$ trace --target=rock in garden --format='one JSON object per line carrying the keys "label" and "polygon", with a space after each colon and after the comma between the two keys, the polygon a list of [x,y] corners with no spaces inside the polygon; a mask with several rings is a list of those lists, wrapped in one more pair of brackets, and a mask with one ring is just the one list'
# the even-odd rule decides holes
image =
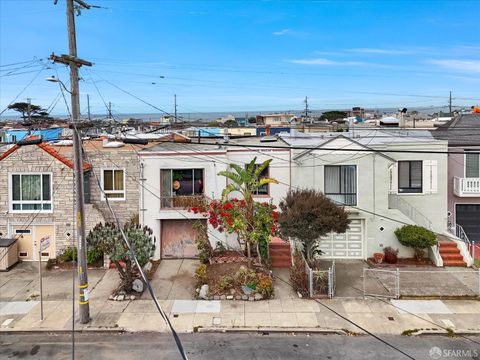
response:
{"label": "rock in garden", "polygon": [[242,296],[240,295],[236,295],[235,298],[237,300],[242,300]]}
{"label": "rock in garden", "polygon": [[301,298],[303,297],[301,293],[299,292],[297,292],[298,297]]}
{"label": "rock in garden", "polygon": [[220,300],[226,300],[226,295],[221,295],[220,298]]}
{"label": "rock in garden", "polygon": [[150,261],[144,266],[143,270],[146,272],[150,272],[150,269],[151,271],[153,265],[152,264]]}
{"label": "rock in garden", "polygon": [[212,298],[215,300],[220,300],[220,296],[216,295]]}
{"label": "rock in garden", "polygon": [[109,300],[115,300],[115,296],[114,295],[110,295],[109,298]]}
{"label": "rock in garden", "polygon": [[242,295],[242,300],[248,300],[248,296],[246,295]]}
{"label": "rock in garden", "polygon": [[257,301],[262,300],[263,298],[262,294],[256,293],[254,296],[254,300]]}
{"label": "rock in garden", "polygon": [[131,295],[130,297],[130,301],[131,299],[132,301],[136,299],[135,295]]}
{"label": "rock in garden", "polygon": [[250,296],[249,298],[248,296],[248,301],[253,301],[256,299],[252,296]]}
{"label": "rock in garden", "polygon": [[243,287],[241,287],[244,294],[246,295],[250,295],[253,291],[250,287],[243,285],[241,286]]}
{"label": "rock in garden", "polygon": [[230,289],[230,293],[231,295],[235,295],[235,289]]}
{"label": "rock in garden", "polygon": [[234,299],[233,295],[228,295],[227,297],[226,295],[226,300],[233,300]]}
{"label": "rock in garden", "polygon": [[208,294],[209,290],[209,286],[206,284],[205,284],[201,286],[199,294],[199,298],[201,299],[208,300],[209,298]]}
{"label": "rock in garden", "polygon": [[132,289],[135,291],[139,293],[142,293],[144,288],[143,282],[139,279],[135,279],[132,284]]}
{"label": "rock in garden", "polygon": [[116,300],[119,301],[123,301],[125,299],[125,295],[121,294],[123,295],[118,295]]}

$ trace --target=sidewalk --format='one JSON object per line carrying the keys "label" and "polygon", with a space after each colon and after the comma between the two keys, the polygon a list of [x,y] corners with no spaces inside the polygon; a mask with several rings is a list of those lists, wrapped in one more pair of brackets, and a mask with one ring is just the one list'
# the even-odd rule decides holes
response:
{"label": "sidewalk", "polygon": [[[321,300],[320,304],[312,300],[290,299],[254,302],[232,301],[160,300],[160,304],[169,316],[173,326],[180,334],[198,331],[271,331],[344,332],[363,333],[360,329],[321,305],[323,304],[375,334],[400,334],[405,331],[416,329],[429,332],[445,332],[438,326],[450,328],[456,332],[480,333],[480,301],[472,300],[404,300],[382,301],[375,299],[343,299]],[[166,326],[151,300],[142,300],[115,302],[93,297],[91,301],[91,323],[84,325],[76,324],[76,330],[122,330],[130,332],[152,331],[157,332],[167,332]],[[40,305],[34,302],[28,309],[22,308],[24,313],[13,314],[12,307],[0,306],[0,331],[70,331],[72,301],[44,301],[45,320],[40,321]],[[412,313],[403,312],[402,308]]]}

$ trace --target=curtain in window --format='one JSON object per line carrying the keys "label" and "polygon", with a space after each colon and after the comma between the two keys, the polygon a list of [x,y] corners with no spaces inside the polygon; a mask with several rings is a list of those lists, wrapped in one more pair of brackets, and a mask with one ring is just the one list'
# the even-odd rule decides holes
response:
{"label": "curtain in window", "polygon": [[114,190],[124,190],[124,174],[123,170],[115,170],[114,173]]}
{"label": "curtain in window", "polygon": [[12,178],[13,188],[12,199],[15,201],[20,201],[21,199],[21,188],[20,175],[13,175]]}
{"label": "curtain in window", "polygon": [[422,186],[422,161],[412,161],[410,164],[411,187],[414,188],[421,188]]}
{"label": "curtain in window", "polygon": [[325,166],[324,171],[325,169],[325,193],[336,193],[336,194],[340,193],[340,167],[336,166]]}
{"label": "curtain in window", "polygon": [[466,154],[465,157],[465,177],[470,178],[476,178],[480,177],[480,154]]}
{"label": "curtain in window", "polygon": [[342,166],[341,168],[342,176],[341,174],[342,179],[341,184],[342,187],[341,192],[346,194],[344,203],[348,205],[356,205],[356,166]]}
{"label": "curtain in window", "polygon": [[410,186],[410,169],[409,162],[407,161],[403,161],[398,163],[398,184],[399,188],[409,188]]}
{"label": "curtain in window", "polygon": [[41,179],[40,175],[22,175],[21,181],[22,191],[22,200],[30,201],[41,200]]}
{"label": "curtain in window", "polygon": [[113,183],[113,171],[111,170],[104,170],[104,176],[103,181],[104,189],[105,191],[109,191],[114,190]]}

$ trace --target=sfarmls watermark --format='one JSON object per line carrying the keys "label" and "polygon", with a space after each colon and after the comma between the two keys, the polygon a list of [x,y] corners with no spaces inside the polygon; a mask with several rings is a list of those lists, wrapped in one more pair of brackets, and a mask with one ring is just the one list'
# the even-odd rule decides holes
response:
{"label": "sfarmls watermark", "polygon": [[429,351],[430,358],[435,360],[442,359],[476,359],[480,356],[480,351],[476,349],[442,349],[438,347],[432,347]]}

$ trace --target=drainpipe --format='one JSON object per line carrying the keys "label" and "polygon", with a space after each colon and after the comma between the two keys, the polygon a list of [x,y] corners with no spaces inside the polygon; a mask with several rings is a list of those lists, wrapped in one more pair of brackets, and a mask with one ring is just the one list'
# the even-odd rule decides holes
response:
{"label": "drainpipe", "polygon": [[[376,154],[374,154],[373,159],[373,183],[372,181],[373,187],[373,211],[374,221],[376,218]],[[357,175],[358,177],[358,174]]]}
{"label": "drainpipe", "polygon": [[144,184],[145,180],[144,175],[144,163],[142,162],[140,162],[140,172],[141,188],[141,203],[142,221],[142,225],[145,226],[145,209],[146,211],[144,204]]}

